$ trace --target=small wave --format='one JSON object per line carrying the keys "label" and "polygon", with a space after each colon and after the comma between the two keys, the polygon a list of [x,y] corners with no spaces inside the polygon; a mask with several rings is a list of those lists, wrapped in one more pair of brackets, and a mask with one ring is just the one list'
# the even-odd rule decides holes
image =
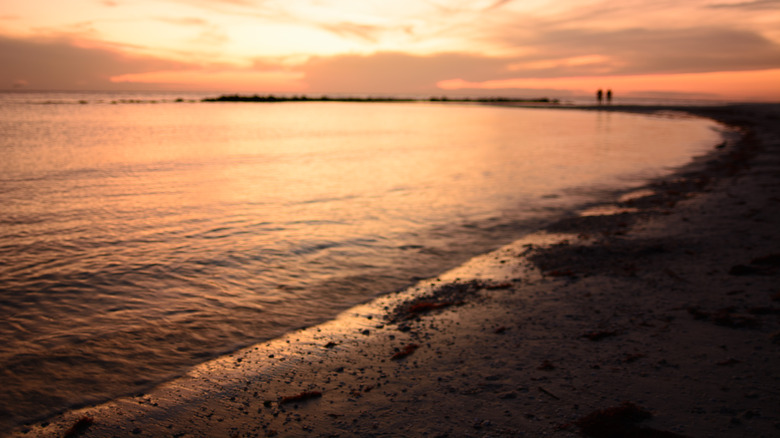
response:
{"label": "small wave", "polygon": [[297,202],[291,203],[288,205],[300,205],[313,204],[333,202],[343,201],[347,201],[352,199],[356,199],[358,196],[354,195],[350,195],[346,196],[336,197],[331,197],[315,198]]}
{"label": "small wave", "polygon": [[346,244],[343,242],[326,242],[312,243],[301,245],[300,247],[293,250],[292,253],[296,255],[305,255],[314,253],[328,249],[340,247],[344,246]]}

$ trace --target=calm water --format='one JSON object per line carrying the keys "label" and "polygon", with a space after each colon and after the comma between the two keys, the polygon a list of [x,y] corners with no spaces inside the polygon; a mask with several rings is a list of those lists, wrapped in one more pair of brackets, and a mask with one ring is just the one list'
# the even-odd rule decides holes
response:
{"label": "calm water", "polygon": [[331,317],[347,307],[437,273],[516,238],[567,209],[598,196],[602,189],[637,184],[687,162],[720,142],[719,126],[702,119],[462,105],[307,103],[261,104],[173,102],[174,96],[0,94],[0,386],[0,424],[6,425],[74,404],[97,401],[133,391],[176,374],[195,362]]}

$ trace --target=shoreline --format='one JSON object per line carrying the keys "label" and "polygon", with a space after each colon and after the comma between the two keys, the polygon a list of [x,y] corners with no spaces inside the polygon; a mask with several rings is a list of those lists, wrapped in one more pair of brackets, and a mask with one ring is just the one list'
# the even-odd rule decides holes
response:
{"label": "shoreline", "polygon": [[11,432],[15,436],[60,436],[80,424],[84,436],[136,435],[141,436],[404,436],[435,435],[468,436],[580,436],[588,414],[634,407],[655,417],[636,427],[688,436],[770,436],[780,430],[780,370],[779,336],[780,292],[775,285],[780,199],[777,120],[778,106],[756,104],[721,107],[557,107],[553,108],[652,112],[668,110],[683,111],[751,129],[738,145],[726,148],[673,178],[656,181],[599,214],[569,218],[414,287],[351,309],[332,321],[282,336],[192,368],[186,375],[135,397],[125,397],[97,406],[74,410]]}

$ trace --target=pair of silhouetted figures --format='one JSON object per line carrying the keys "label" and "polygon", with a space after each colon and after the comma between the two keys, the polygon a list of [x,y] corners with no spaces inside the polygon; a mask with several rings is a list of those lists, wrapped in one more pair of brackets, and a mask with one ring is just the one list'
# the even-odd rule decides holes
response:
{"label": "pair of silhouetted figures", "polygon": [[[598,89],[597,93],[596,94],[598,103],[601,105],[605,95],[602,89]],[[606,102],[607,104],[611,103],[612,97],[612,90],[608,89],[606,92]]]}

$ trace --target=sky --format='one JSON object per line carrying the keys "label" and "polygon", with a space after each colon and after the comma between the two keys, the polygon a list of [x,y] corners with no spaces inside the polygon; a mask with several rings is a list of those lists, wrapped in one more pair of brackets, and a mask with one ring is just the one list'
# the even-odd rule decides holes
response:
{"label": "sky", "polygon": [[780,0],[244,0],[0,0],[0,89],[65,90],[166,90],[319,95],[323,94],[550,97],[590,96],[599,88],[612,89],[616,97],[683,98],[780,102]]}

